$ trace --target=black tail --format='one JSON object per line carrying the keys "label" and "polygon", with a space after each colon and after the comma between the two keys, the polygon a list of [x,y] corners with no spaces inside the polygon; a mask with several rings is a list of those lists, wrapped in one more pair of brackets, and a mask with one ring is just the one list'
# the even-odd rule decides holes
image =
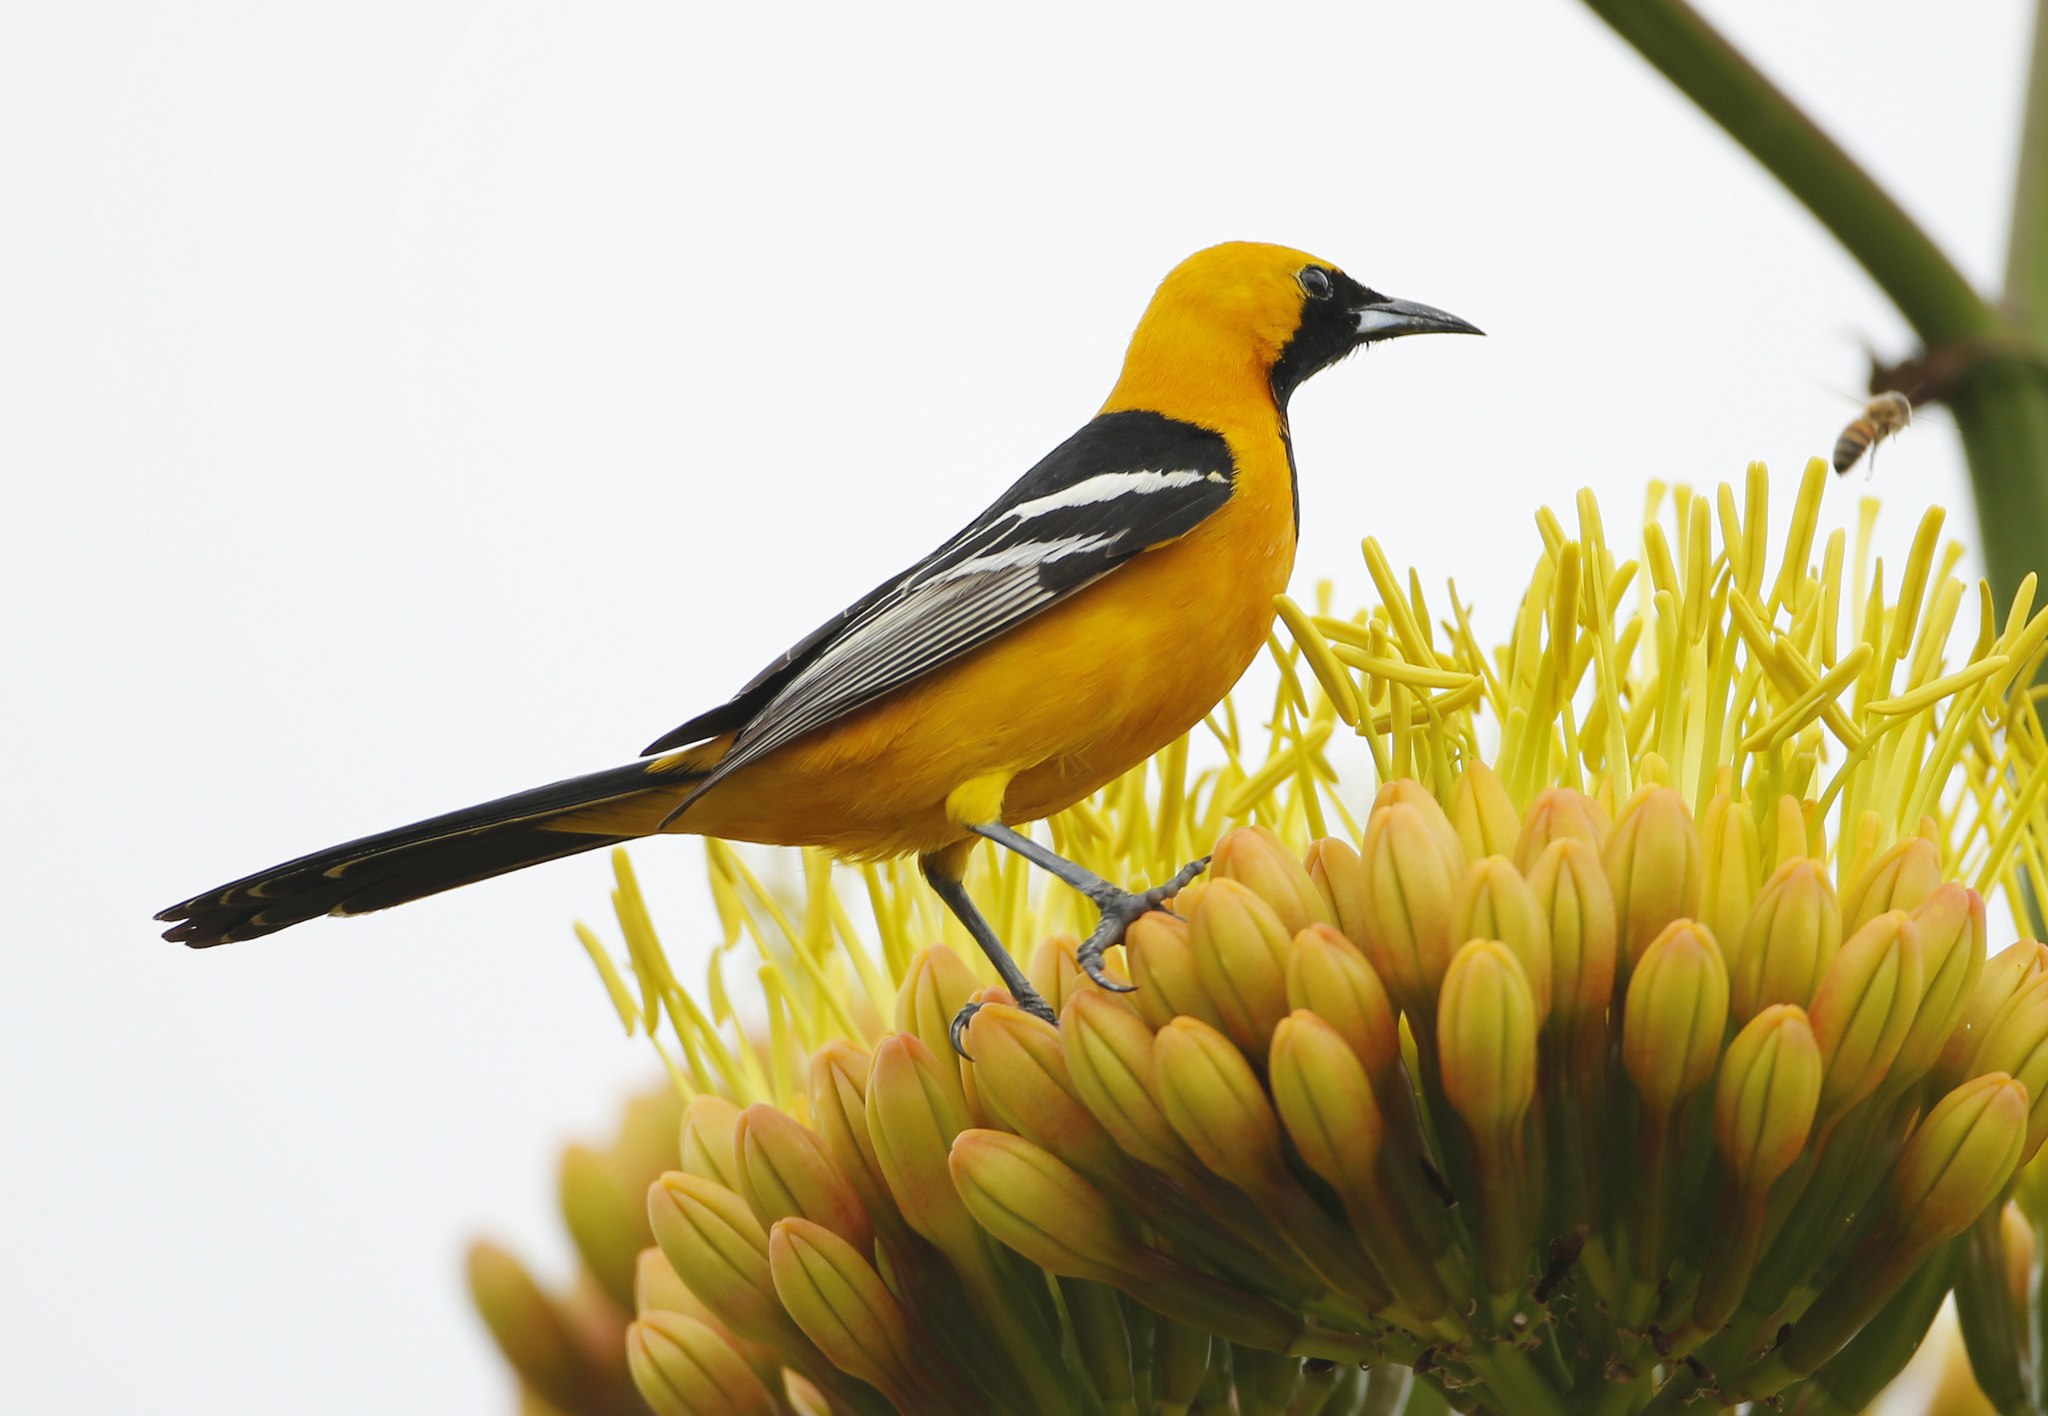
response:
{"label": "black tail", "polygon": [[554,828],[550,824],[579,809],[651,792],[666,800],[700,774],[665,773],[650,781],[649,764],[635,763],[542,787],[315,852],[198,895],[160,912],[155,918],[174,924],[163,937],[198,948],[256,938],[324,914],[353,915],[390,907],[532,865],[632,839],[635,835],[594,834]]}

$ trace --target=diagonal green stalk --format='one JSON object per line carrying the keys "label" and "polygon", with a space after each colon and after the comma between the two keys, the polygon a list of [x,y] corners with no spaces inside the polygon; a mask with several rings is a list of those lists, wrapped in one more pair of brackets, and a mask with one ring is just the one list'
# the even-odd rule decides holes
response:
{"label": "diagonal green stalk", "polygon": [[2004,315],[1981,296],[1918,224],[1823,130],[1683,0],[1586,0],[1587,5],[1754,156],[1834,235],[1899,309],[1927,349],[1964,442],[1990,578],[1999,597],[2009,597],[2026,573],[2048,567],[2048,380],[2039,346],[2048,336],[2048,105],[2048,27],[2038,15],[2008,263],[2008,311]]}

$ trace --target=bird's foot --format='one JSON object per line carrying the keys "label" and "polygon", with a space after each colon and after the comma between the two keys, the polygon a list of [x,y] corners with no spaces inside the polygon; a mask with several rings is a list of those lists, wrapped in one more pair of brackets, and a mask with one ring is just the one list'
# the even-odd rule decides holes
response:
{"label": "bird's foot", "polygon": [[[973,1017],[988,1003],[981,1001],[974,1001],[966,1004],[955,1014],[949,1025],[949,1038],[954,1051],[965,1060],[974,1060],[963,1042]],[[1025,983],[1020,993],[1013,989],[1017,1008],[1056,1027],[1059,1020],[1050,1005],[1036,989]]]}
{"label": "bird's foot", "polygon": [[1158,909],[1208,868],[1209,856],[1187,864],[1168,881],[1147,891],[1133,892],[1104,882],[1083,891],[1101,912],[1101,921],[1076,951],[1076,961],[1086,976],[1098,986],[1113,992],[1135,992],[1135,986],[1113,978],[1103,968],[1103,957],[1108,949],[1122,943],[1128,928],[1146,913]]}

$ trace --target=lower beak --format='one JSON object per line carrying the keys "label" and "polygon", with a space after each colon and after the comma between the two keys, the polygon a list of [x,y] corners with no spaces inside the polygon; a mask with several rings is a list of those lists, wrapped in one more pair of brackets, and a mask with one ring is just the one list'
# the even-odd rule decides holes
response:
{"label": "lower beak", "polygon": [[1351,311],[1356,320],[1359,343],[1368,343],[1408,335],[1430,333],[1456,333],[1482,335],[1483,331],[1466,321],[1439,309],[1416,302],[1399,299],[1386,299],[1359,307]]}

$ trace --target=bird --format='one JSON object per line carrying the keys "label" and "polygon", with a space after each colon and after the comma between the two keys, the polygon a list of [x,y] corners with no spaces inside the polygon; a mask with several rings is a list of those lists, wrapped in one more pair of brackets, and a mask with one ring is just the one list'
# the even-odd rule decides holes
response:
{"label": "bird", "polygon": [[158,913],[166,938],[198,949],[257,938],[322,915],[362,915],[568,855],[665,832],[822,849],[852,860],[916,856],[926,881],[976,941],[1021,1009],[1057,1021],[970,897],[962,882],[971,854],[983,840],[1019,854],[1085,895],[1102,918],[1076,955],[1091,979],[1122,988],[1101,962],[1129,924],[1176,893],[1207,865],[1200,859],[1152,889],[1130,890],[1066,860],[1018,829],[1080,801],[1192,728],[1226,695],[1263,647],[1293,566],[1301,513],[1288,401],[1305,380],[1359,349],[1403,335],[1483,332],[1444,310],[1378,293],[1327,261],[1281,245],[1233,241],[1197,252],[1169,271],[1135,326],[1120,373],[1100,411],[935,550],[858,599],[778,656],[731,698],[658,737],[636,760],[313,852],[192,896]]}

